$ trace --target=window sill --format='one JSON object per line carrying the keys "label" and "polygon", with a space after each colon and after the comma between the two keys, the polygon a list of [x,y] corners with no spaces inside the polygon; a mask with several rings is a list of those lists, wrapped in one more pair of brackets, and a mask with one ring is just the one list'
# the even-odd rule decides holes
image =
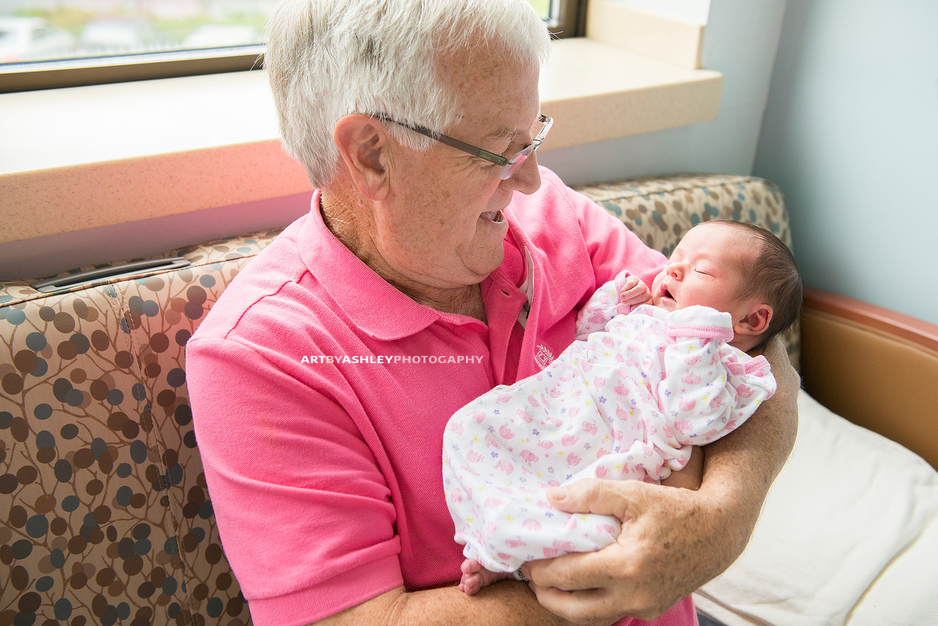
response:
{"label": "window sill", "polygon": [[[304,193],[311,189],[302,168],[280,149],[275,113],[263,70],[254,71],[0,95],[0,134],[6,147],[0,157],[0,243],[10,242]],[[589,39],[556,40],[553,59],[541,78],[542,111],[557,120],[543,151],[713,120],[719,111],[722,77],[718,72],[689,69]]]}

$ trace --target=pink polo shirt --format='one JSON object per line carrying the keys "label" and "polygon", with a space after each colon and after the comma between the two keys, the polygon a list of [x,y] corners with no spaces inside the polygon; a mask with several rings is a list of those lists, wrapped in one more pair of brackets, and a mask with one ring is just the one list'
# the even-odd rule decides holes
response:
{"label": "pink polo shirt", "polygon": [[[598,287],[626,267],[649,283],[665,260],[597,205],[566,187],[553,173],[542,169],[542,189],[530,196],[516,194],[507,215],[510,226],[504,263],[481,284],[489,325],[465,316],[443,313],[415,303],[371,271],[326,229],[319,212],[319,192],[312,197],[312,211],[289,226],[230,284],[187,346],[187,378],[197,437],[224,550],[240,583],[256,626],[307,624],[360,603],[403,584],[409,591],[456,583],[463,558],[443,496],[441,472],[443,430],[453,411],[495,386],[536,372],[573,341],[576,311]],[[689,597],[658,623],[695,623]]]}

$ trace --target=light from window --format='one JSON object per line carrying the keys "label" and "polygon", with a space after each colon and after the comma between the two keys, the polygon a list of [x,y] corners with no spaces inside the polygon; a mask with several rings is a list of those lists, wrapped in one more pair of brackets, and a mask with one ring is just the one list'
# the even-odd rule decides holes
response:
{"label": "light from window", "polygon": [[250,45],[262,43],[265,22],[278,0],[4,0],[0,5],[0,63],[13,63],[120,55]]}
{"label": "light from window", "polygon": [[[3,0],[0,4],[0,64],[96,57],[170,51],[243,46],[263,43],[265,22],[279,0]],[[529,0],[543,20],[551,20],[551,0]]]}
{"label": "light from window", "polygon": [[[280,0],[0,0],[0,93],[47,89],[256,69],[262,65],[265,24]],[[528,0],[558,38],[582,35],[586,0]]]}
{"label": "light from window", "polygon": [[542,20],[548,21],[555,17],[551,13],[551,5],[553,4],[552,0],[528,0],[530,4],[534,7],[537,13]]}

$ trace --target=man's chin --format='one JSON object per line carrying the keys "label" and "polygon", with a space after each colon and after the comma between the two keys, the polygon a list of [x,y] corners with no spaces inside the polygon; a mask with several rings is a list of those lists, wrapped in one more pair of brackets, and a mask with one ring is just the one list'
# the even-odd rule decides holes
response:
{"label": "man's chin", "polygon": [[478,279],[474,282],[480,282],[497,270],[504,260],[504,248],[500,243],[497,248],[492,250],[487,254],[475,254],[465,262],[466,270]]}

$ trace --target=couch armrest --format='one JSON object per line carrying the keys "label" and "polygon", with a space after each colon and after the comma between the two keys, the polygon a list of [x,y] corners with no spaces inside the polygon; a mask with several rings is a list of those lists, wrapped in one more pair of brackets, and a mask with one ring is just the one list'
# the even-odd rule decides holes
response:
{"label": "couch armrest", "polygon": [[938,326],[870,304],[806,287],[801,322],[802,339],[801,374],[805,390],[829,409],[857,424],[886,436],[922,456],[934,467],[938,467],[938,384]]}

